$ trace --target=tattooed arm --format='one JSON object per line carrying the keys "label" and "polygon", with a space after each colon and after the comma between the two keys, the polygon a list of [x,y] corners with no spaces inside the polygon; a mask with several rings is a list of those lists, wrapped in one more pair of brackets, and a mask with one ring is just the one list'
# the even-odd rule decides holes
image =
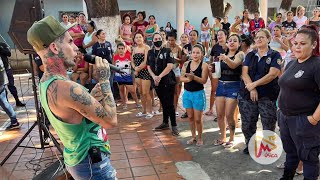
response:
{"label": "tattooed arm", "polygon": [[101,103],[88,93],[86,89],[82,86],[76,83],[71,81],[67,81],[55,80],[49,86],[47,92],[48,102],[49,106],[52,111],[58,118],[67,123],[74,124],[80,124],[84,116],[89,120],[98,124],[105,128],[111,128],[117,125],[117,121],[116,114],[110,107],[106,106],[102,106]]}

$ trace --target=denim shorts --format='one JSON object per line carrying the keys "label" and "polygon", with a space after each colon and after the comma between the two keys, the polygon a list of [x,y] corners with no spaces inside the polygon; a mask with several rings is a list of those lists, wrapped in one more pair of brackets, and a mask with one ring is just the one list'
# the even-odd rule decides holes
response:
{"label": "denim shorts", "polygon": [[116,178],[116,171],[111,165],[109,157],[106,154],[102,153],[102,161],[92,164],[89,155],[82,161],[77,165],[75,166],[70,166],[66,165],[67,171],[71,174],[74,179],[79,180],[86,180],[90,179],[94,180],[98,179],[111,180],[115,180]]}
{"label": "denim shorts", "polygon": [[201,42],[210,42],[211,37],[210,34],[211,33],[205,33],[201,34],[201,38],[200,36]]}
{"label": "denim shorts", "polygon": [[192,108],[200,111],[204,111],[206,108],[206,100],[205,91],[203,90],[192,92],[186,90],[185,89],[182,97],[183,105],[183,106],[185,109]]}
{"label": "denim shorts", "polygon": [[232,82],[225,81],[221,81],[219,79],[218,83],[218,86],[216,92],[216,97],[224,97],[233,99],[237,99],[239,91],[240,91],[240,81],[230,81]]}

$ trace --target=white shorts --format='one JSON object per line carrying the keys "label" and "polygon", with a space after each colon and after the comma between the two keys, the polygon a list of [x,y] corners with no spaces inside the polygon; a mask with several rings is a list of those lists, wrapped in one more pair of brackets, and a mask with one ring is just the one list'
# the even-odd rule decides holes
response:
{"label": "white shorts", "polygon": [[181,75],[181,71],[179,67],[180,66],[177,67],[172,69],[175,75],[175,77],[180,77]]}

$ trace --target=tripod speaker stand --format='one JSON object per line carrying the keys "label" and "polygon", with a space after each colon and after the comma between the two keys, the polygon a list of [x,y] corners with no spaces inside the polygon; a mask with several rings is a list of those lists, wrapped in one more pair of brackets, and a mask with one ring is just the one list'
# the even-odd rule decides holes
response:
{"label": "tripod speaker stand", "polygon": [[[38,99],[37,91],[37,87],[35,79],[35,77],[33,69],[33,55],[31,54],[29,54],[29,60],[31,68],[32,82],[32,86],[35,103],[36,112],[37,116],[37,119],[27,132],[24,135],[16,145],[9,153],[0,164],[2,166],[8,159],[18,147],[30,148],[41,149],[49,148],[52,146],[45,146],[45,140],[43,135],[42,132],[48,135],[52,140],[54,144],[62,155],[64,153],[60,147],[60,145],[50,132],[48,128],[46,126],[44,122],[44,114],[40,112],[39,104]],[[21,146],[21,144],[25,139],[32,131],[37,125],[39,130],[40,143],[40,147]]]}

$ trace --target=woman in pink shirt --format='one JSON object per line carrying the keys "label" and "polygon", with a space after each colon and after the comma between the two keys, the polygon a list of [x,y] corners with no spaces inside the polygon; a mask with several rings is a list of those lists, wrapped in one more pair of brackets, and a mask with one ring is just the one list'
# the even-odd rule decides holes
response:
{"label": "woman in pink shirt", "polygon": [[[83,41],[85,34],[82,29],[80,25],[78,24],[74,26],[68,30],[68,31],[73,39],[74,40],[74,44],[78,47],[81,52],[83,52],[83,50],[84,50],[82,46],[83,42]],[[70,23],[72,24],[76,22],[75,19],[76,18],[72,15],[70,15],[69,20]]]}

